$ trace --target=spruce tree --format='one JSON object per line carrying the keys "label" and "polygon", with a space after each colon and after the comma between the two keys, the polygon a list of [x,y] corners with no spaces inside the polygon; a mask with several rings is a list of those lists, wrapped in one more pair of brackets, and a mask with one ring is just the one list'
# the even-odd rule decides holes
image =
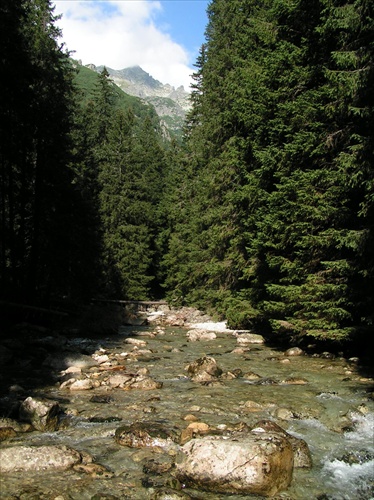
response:
{"label": "spruce tree", "polygon": [[[372,5],[364,0],[340,2],[320,0],[289,2],[285,0],[253,2],[216,0],[210,3],[204,55],[198,60],[197,86],[188,125],[187,148],[191,167],[184,169],[188,190],[183,198],[183,214],[189,218],[187,223],[180,218],[173,228],[166,261],[173,264],[173,274],[167,281],[177,290],[183,290],[186,301],[223,313],[234,327],[256,327],[264,331],[339,341],[351,338],[356,332],[369,326],[372,320],[372,258],[369,254],[372,237],[372,136],[373,24]],[[183,241],[183,258],[178,266],[177,253]]]}
{"label": "spruce tree", "polygon": [[69,245],[67,230],[71,223],[70,188],[71,175],[67,167],[70,145],[69,138],[72,96],[72,72],[67,53],[58,44],[59,32],[51,3],[47,0],[36,0],[32,2],[2,2],[2,21],[6,22],[1,31],[5,42],[1,50],[5,51],[1,60],[3,75],[2,82],[6,87],[2,93],[1,111],[7,127],[2,136],[2,184],[3,188],[2,215],[2,272],[3,288],[9,296],[32,301],[45,301],[56,295],[64,295],[68,287],[68,265],[65,258]]}

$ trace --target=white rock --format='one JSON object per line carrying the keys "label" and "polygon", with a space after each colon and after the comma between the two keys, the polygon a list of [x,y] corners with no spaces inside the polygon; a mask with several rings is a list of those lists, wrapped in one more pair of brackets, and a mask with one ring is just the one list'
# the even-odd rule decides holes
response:
{"label": "white rock", "polygon": [[65,370],[61,372],[61,375],[64,375],[76,373],[80,374],[82,371],[82,369],[80,367],[76,366],[70,366]]}
{"label": "white rock", "polygon": [[117,387],[124,387],[124,385],[130,381],[133,377],[131,375],[119,374],[115,374],[117,375],[110,376],[107,381],[107,384],[114,388]]}
{"label": "white rock", "polygon": [[60,469],[65,470],[70,468],[76,464],[80,463],[82,458],[79,452],[65,446],[16,446],[1,449],[1,470],[2,474],[20,471],[42,471],[54,469]]}
{"label": "white rock", "polygon": [[141,346],[143,347],[147,345],[147,342],[144,340],[132,338],[128,338],[123,341],[127,344],[129,344],[137,346]]}
{"label": "white rock", "polygon": [[258,344],[263,344],[264,340],[263,336],[256,334],[249,333],[245,333],[243,334],[238,334],[237,338],[237,342],[239,345]]}
{"label": "white rock", "polygon": [[263,432],[259,433],[252,433],[239,437],[232,437],[208,436],[191,440],[181,447],[183,455],[176,465],[178,479],[191,483],[197,487],[201,486],[205,489],[219,493],[253,494],[267,496],[273,496],[290,485],[292,478],[294,454],[291,446],[285,437],[272,433]]}
{"label": "white rock", "polygon": [[91,356],[97,361],[97,363],[101,364],[105,363],[109,361],[109,356],[105,354],[101,355],[95,355]]}
{"label": "white rock", "polygon": [[217,338],[216,334],[214,332],[202,329],[192,329],[194,330],[189,330],[186,335],[188,339],[188,341],[192,342],[196,341],[200,341],[213,340]]}
{"label": "white rock", "polygon": [[82,380],[77,380],[70,385],[70,390],[73,391],[88,390],[93,389],[94,385],[91,379],[84,379]]}

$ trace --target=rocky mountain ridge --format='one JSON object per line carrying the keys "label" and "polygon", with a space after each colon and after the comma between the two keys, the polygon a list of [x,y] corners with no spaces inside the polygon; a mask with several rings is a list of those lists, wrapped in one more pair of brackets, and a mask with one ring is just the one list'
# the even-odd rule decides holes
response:
{"label": "rocky mountain ridge", "polygon": [[[168,84],[164,84],[154,78],[139,66],[136,66],[117,70],[107,67],[106,68],[114,83],[126,93],[130,95],[138,97],[153,105],[161,121],[162,126],[177,136],[181,133],[186,114],[190,108],[190,94],[185,90],[183,86],[176,88]],[[105,66],[100,66],[88,65],[89,68],[97,72],[101,72]]]}

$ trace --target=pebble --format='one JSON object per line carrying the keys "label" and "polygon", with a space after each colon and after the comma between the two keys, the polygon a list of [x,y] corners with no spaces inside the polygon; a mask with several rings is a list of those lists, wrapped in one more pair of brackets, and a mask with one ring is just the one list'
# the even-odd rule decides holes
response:
{"label": "pebble", "polygon": [[190,407],[189,410],[189,411],[194,412],[199,412],[201,411],[201,407],[196,405],[194,405]]}
{"label": "pebble", "polygon": [[198,419],[195,415],[191,414],[186,415],[183,419],[183,420],[193,422],[197,421]]}

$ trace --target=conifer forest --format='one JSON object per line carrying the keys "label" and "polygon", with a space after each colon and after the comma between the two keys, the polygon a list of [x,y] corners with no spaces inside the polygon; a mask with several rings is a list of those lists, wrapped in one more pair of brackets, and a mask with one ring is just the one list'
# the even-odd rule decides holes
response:
{"label": "conifer forest", "polygon": [[227,321],[230,328],[249,329],[275,339],[299,338],[342,345],[348,342],[360,343],[363,348],[373,343],[374,314],[374,5],[371,0],[211,0],[208,9],[208,23],[193,77],[191,107],[184,126],[183,139],[164,136],[156,111],[141,100],[124,94],[111,80],[105,68],[100,74],[78,65],[59,40],[61,34],[51,0],[2,0],[0,8],[0,269],[0,300],[54,308],[66,304],[80,304],[95,298],[138,300],[165,299],[176,306],[191,305]]}

